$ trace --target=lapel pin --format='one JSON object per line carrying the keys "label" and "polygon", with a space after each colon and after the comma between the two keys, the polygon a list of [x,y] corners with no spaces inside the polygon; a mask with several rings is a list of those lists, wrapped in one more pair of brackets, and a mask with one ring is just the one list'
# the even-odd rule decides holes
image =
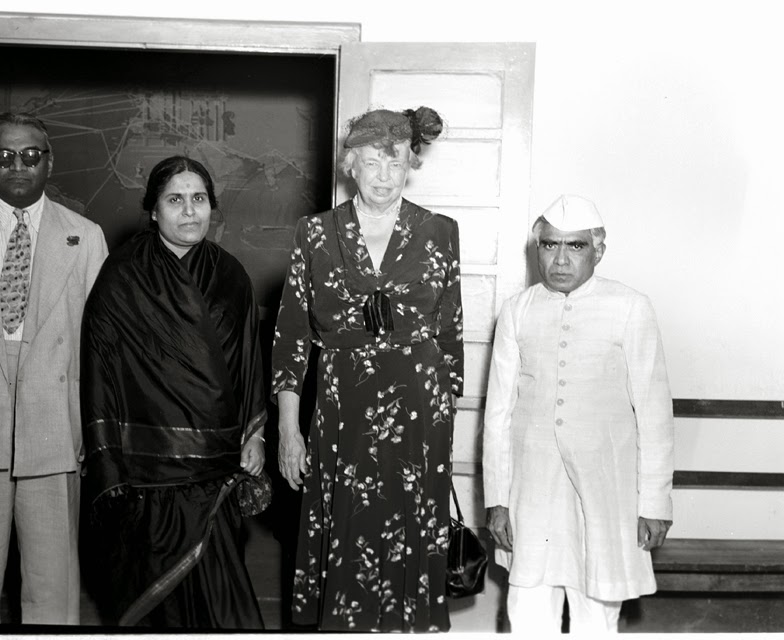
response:
{"label": "lapel pin", "polygon": [[70,246],[74,246],[79,244],[80,238],[79,236],[68,236],[67,239],[67,245]]}

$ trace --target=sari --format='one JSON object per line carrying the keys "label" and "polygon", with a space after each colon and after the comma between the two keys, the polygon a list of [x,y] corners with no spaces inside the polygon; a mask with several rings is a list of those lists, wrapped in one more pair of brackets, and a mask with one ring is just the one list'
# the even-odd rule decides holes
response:
{"label": "sari", "polygon": [[238,261],[217,245],[204,239],[180,259],[163,244],[156,230],[141,232],[109,256],[86,303],[82,332],[81,401],[85,448],[83,491],[93,558],[100,567],[115,621],[121,625],[231,629],[264,628],[241,549],[241,517],[235,487],[244,478],[239,459],[244,441],[265,424],[266,416],[262,379],[258,315],[250,280]]}

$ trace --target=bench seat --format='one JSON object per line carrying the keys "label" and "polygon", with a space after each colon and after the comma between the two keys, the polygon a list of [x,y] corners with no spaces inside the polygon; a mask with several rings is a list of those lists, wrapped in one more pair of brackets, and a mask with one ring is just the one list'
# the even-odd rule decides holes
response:
{"label": "bench seat", "polygon": [[784,540],[729,540],[707,539],[676,539],[666,539],[662,547],[652,552],[653,565],[659,591],[774,592],[784,592]]}

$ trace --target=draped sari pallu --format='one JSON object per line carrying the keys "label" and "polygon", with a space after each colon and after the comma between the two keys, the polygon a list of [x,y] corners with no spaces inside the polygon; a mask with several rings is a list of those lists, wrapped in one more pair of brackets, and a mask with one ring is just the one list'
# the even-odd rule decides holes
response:
{"label": "draped sari pallu", "polygon": [[[223,517],[232,521],[237,508],[233,491],[241,477],[240,454],[243,442],[266,421],[261,368],[258,315],[250,280],[238,261],[214,243],[204,240],[179,259],[163,245],[156,231],[142,232],[113,253],[106,262],[87,301],[82,338],[82,416],[85,427],[84,496],[99,538],[120,565],[111,569],[119,582],[128,576],[118,599],[130,604],[119,623],[135,624],[161,602],[197,566],[214,531],[215,516],[229,508]],[[140,542],[129,539],[128,515],[139,511],[129,495],[141,498],[157,488],[188,488],[204,483],[217,482],[221,486],[205,493],[203,502],[186,507],[189,530],[167,544],[163,559],[154,543],[140,551],[142,557],[127,557],[129,547],[139,551]],[[259,613],[253,615],[249,626],[262,627]],[[105,500],[114,501],[113,509],[100,508]],[[247,574],[244,565],[230,569]],[[141,529],[136,537],[143,537],[148,531]],[[252,590],[248,579],[242,589]]]}

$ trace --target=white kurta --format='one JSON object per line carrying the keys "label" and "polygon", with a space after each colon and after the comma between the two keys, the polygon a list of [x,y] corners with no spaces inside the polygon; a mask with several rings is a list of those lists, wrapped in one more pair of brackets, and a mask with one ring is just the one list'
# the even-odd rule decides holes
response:
{"label": "white kurta", "polygon": [[[527,587],[544,585],[572,587],[595,599],[618,601],[656,592],[650,554],[637,546],[637,518],[672,519],[673,429],[672,405],[661,341],[654,312],[647,297],[620,283],[595,276],[567,296],[538,284],[505,301],[496,328],[485,415],[483,463],[485,506],[508,506],[514,538],[509,584]],[[505,565],[502,551],[495,557]]]}

